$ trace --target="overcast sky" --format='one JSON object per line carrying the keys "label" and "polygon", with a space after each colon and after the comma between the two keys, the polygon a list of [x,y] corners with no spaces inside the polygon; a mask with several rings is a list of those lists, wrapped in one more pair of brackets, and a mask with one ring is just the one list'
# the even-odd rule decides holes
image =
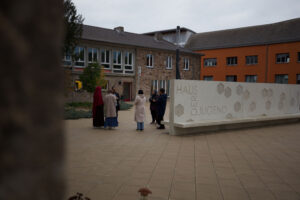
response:
{"label": "overcast sky", "polygon": [[159,30],[174,28],[178,25],[191,29],[197,32],[204,32],[218,30],[271,23],[300,17],[300,0],[73,0],[77,8],[78,13],[82,14],[85,19],[84,24],[102,27],[111,29],[118,26],[124,26],[125,31],[137,33],[141,33]]}

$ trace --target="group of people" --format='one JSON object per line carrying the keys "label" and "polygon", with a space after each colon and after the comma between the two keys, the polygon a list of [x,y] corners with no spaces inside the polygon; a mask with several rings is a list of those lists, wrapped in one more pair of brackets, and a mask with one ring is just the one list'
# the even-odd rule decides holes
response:
{"label": "group of people", "polygon": [[119,94],[113,89],[108,91],[108,92],[103,99],[102,96],[102,90],[100,86],[97,86],[95,90],[93,100],[93,126],[96,127],[102,127],[106,128],[108,127],[110,129],[118,126],[118,112],[120,108],[119,99]]}
{"label": "group of people", "polygon": [[[102,95],[101,87],[98,86],[95,90],[94,94],[93,109],[93,126],[96,127],[112,128],[118,126],[118,111],[120,108],[119,100],[120,98],[118,93],[113,89],[108,91],[103,100]],[[165,127],[162,123],[166,108],[167,100],[167,96],[165,93],[165,89],[161,88],[158,95],[157,91],[153,91],[153,92],[149,100],[150,102],[150,107],[152,118],[151,124],[157,123],[159,129],[165,129]],[[137,123],[137,128],[136,130],[140,131],[144,131],[144,124],[146,116],[145,112],[145,108],[146,98],[143,92],[143,90],[139,90],[134,103],[135,107],[135,116],[134,118]]]}

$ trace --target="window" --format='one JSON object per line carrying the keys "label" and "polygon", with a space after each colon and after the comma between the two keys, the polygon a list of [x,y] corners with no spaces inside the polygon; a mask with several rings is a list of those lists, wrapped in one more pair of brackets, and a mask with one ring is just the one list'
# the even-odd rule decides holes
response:
{"label": "window", "polygon": [[110,69],[110,51],[106,49],[101,49],[101,65],[106,69]]}
{"label": "window", "polygon": [[84,51],[84,47],[77,47],[76,46],[74,55],[75,57],[75,65],[78,66],[84,66],[85,64],[85,58],[84,60],[85,55]]}
{"label": "window", "polygon": [[150,68],[153,68],[153,56],[150,54],[148,54],[146,58],[146,66]]}
{"label": "window", "polygon": [[237,76],[235,75],[230,75],[226,76],[226,81],[229,82],[236,82],[237,80]]}
{"label": "window", "polygon": [[257,82],[257,75],[246,75],[245,78],[245,82]]}
{"label": "window", "polygon": [[228,57],[226,58],[227,64],[228,65],[237,65],[237,57]]}
{"label": "window", "polygon": [[166,65],[166,69],[172,69],[172,56],[167,56]]}
{"label": "window", "polygon": [[289,57],[289,53],[282,53],[280,54],[276,54],[276,63],[289,63],[290,59]]}
{"label": "window", "polygon": [[158,91],[159,90],[158,81],[159,80],[152,80],[152,82],[151,87],[152,85],[151,90],[152,88],[151,94],[153,90],[154,92],[154,90]]}
{"label": "window", "polygon": [[189,70],[189,59],[188,58],[184,58],[184,70]]}
{"label": "window", "polygon": [[124,61],[125,59],[125,64],[124,69],[125,67],[125,73],[133,73],[133,53],[131,52],[125,52],[125,57]]}
{"label": "window", "polygon": [[88,48],[88,63],[94,63],[98,61],[98,50],[95,48]]}
{"label": "window", "polygon": [[66,53],[65,52],[63,59],[63,65],[66,65],[67,66],[72,64],[72,58],[70,54]]}
{"label": "window", "polygon": [[295,83],[300,84],[300,74],[295,75],[297,76],[296,79],[297,82]]}
{"label": "window", "polygon": [[122,56],[121,51],[114,50],[113,53],[113,66],[114,72],[119,73],[123,73],[122,67],[121,62],[122,64]]}
{"label": "window", "polygon": [[217,58],[205,58],[204,61],[204,65],[205,67],[212,66],[216,66],[217,64]]}
{"label": "window", "polygon": [[213,81],[213,76],[205,76],[204,75],[203,80],[208,81]]}
{"label": "window", "polygon": [[254,65],[258,63],[258,56],[256,55],[254,56],[246,56],[246,64],[249,65]]}
{"label": "window", "polygon": [[298,52],[298,62],[300,62],[300,52]]}
{"label": "window", "polygon": [[278,74],[276,75],[275,76],[275,83],[287,84],[288,82],[288,75],[286,74]]}

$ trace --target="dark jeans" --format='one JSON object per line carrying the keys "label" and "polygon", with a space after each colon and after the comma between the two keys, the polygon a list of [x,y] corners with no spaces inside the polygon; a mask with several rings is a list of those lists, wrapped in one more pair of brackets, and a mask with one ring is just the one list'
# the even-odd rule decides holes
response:
{"label": "dark jeans", "polygon": [[153,122],[157,121],[157,115],[156,110],[151,110],[152,119],[152,123]]}
{"label": "dark jeans", "polygon": [[159,115],[157,117],[157,122],[159,126],[164,128],[165,127],[162,123],[161,125],[161,121],[163,121],[163,116]]}

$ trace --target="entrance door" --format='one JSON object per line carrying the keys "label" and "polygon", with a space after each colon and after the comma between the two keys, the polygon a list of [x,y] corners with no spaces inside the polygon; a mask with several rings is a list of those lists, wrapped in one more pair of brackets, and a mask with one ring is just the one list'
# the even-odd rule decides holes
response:
{"label": "entrance door", "polygon": [[130,101],[131,99],[131,83],[129,82],[124,82],[123,85],[123,93],[124,101]]}

